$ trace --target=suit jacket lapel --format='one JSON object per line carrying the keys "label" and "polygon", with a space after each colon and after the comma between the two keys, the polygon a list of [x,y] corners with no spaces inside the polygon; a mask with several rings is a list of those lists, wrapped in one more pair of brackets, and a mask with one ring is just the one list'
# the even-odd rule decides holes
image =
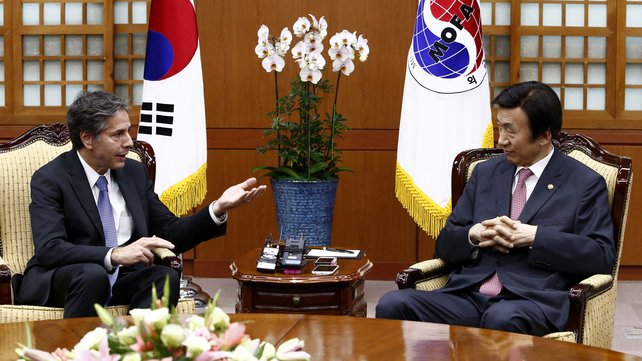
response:
{"label": "suit jacket lapel", "polygon": [[510,162],[506,161],[501,169],[495,182],[496,191],[497,207],[498,215],[509,215],[511,198],[511,193],[513,178],[515,172],[516,166],[512,165]]}
{"label": "suit jacket lapel", "polygon": [[123,169],[116,170],[112,170],[112,174],[119,187],[120,191],[123,196],[124,200],[133,220],[135,229],[138,233],[139,236],[148,236],[147,231],[146,219],[144,214],[142,205],[133,180],[129,175],[125,173]]}
{"label": "suit jacket lapel", "polygon": [[71,177],[71,186],[80,204],[83,208],[101,236],[102,236],[104,240],[104,236],[102,224],[95,200],[85,172],[79,159],[76,151],[72,150],[67,154],[66,161],[66,168]]}
{"label": "suit jacket lapel", "polygon": [[520,215],[519,220],[523,223],[528,223],[550,198],[560,187],[562,182],[563,172],[561,165],[561,157],[558,150],[556,148],[547,166],[544,170],[525,206]]}

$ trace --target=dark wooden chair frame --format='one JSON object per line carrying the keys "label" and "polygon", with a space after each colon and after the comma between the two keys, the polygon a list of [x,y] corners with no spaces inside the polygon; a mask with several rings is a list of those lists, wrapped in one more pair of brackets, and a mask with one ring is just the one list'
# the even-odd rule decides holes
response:
{"label": "dark wooden chair frame", "polygon": [[[567,154],[575,150],[579,150],[599,162],[618,168],[618,172],[611,207],[611,213],[614,229],[614,238],[616,242],[616,253],[618,260],[611,273],[615,281],[619,262],[626,219],[626,215],[632,177],[632,161],[630,157],[615,155],[605,150],[597,143],[590,138],[580,134],[570,134],[562,131],[558,138],[554,142],[559,150]],[[614,281],[598,287],[582,284],[575,285],[569,290],[570,309],[567,329],[575,334],[576,342],[581,343],[583,336],[584,323],[587,300],[609,290],[614,286]],[[482,148],[464,151],[458,154],[453,163],[452,172],[452,201],[453,209],[463,192],[467,179],[470,165],[478,161],[493,158],[503,153],[503,149],[493,148]],[[399,289],[412,288],[419,282],[437,278],[449,274],[453,269],[446,266],[430,274],[424,273],[418,269],[410,268],[403,270],[397,274],[396,281]]]}

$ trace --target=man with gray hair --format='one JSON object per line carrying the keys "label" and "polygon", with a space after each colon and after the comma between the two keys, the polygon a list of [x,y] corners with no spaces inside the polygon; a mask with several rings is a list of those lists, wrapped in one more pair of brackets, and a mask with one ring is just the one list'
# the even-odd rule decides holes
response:
{"label": "man with gray hair", "polygon": [[130,135],[129,105],[127,101],[110,93],[98,91],[81,93],[68,109],[67,120],[73,150],[62,154],[36,171],[32,177],[30,211],[35,253],[26,268],[20,289],[16,290],[15,302],[21,304],[64,307],[64,318],[95,316],[94,304],[111,305],[127,305],[131,308],[149,308],[151,301],[151,289],[154,284],[161,296],[166,276],[170,278],[170,303],[174,306],[178,302],[179,276],[173,269],[153,264],[152,248],[167,248],[179,254],[194,247],[201,242],[224,234],[226,230],[227,211],[250,202],[264,192],[265,185],[257,186],[256,178],[251,178],[224,191],[218,199],[191,216],[178,218],[159,200],[143,164],[125,157],[134,143]]}

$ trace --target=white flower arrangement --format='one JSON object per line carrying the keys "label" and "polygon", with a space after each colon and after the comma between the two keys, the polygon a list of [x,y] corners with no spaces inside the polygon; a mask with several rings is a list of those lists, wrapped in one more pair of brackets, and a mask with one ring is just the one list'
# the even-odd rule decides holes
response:
{"label": "white flower arrangement", "polygon": [[[344,30],[331,37],[329,41],[330,46],[327,53],[332,63],[332,71],[337,72],[336,87],[326,79],[322,79],[326,63],[323,53],[324,49],[323,41],[328,35],[328,24],[324,17],[318,19],[312,14],[309,18],[300,16],[292,26],[292,32],[286,27],[282,29],[278,37],[271,35],[267,25],[261,25],[257,33],[258,37],[255,53],[260,58],[263,69],[267,72],[274,72],[276,103],[276,109],[268,114],[272,121],[271,127],[263,133],[270,138],[265,145],[256,149],[262,153],[272,150],[277,150],[277,165],[258,167],[253,170],[267,170],[270,177],[300,180],[326,180],[336,178],[338,173],[350,169],[339,167],[341,160],[341,152],[336,149],[335,138],[339,137],[348,128],[345,124],[346,119],[337,112],[338,89],[341,75],[349,76],[355,69],[354,59],[358,57],[361,62],[365,62],[370,52],[367,39],[362,35]],[[284,69],[286,56],[289,52],[299,68],[298,76],[290,82],[291,88],[289,94],[279,98],[278,75]],[[324,95],[335,92],[332,112],[321,116],[320,107]],[[293,33],[300,40],[290,49],[293,39]]]}
{"label": "white flower arrangement", "polygon": [[276,360],[289,361],[307,361],[312,357],[303,350],[304,342],[296,338],[285,341],[278,348],[267,342],[252,338],[245,333],[246,327],[240,323],[230,323],[230,317],[216,305],[219,294],[209,303],[204,316],[194,315],[181,322],[175,310],[169,310],[166,300],[157,302],[149,309],[134,309],[130,311],[131,323],[122,318],[114,319],[102,306],[95,304],[96,311],[104,325],[85,334],[72,350],[58,349],[51,353],[20,345],[16,350],[19,361],[139,361],[148,360],[171,361],[272,361]]}

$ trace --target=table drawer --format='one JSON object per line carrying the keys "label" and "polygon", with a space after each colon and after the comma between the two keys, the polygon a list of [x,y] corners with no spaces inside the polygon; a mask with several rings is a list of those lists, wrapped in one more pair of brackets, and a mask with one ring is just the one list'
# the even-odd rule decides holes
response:
{"label": "table drawer", "polygon": [[291,284],[286,287],[277,287],[274,285],[267,285],[265,286],[255,286],[252,291],[253,307],[255,312],[313,312],[322,313],[341,314],[341,288],[335,287],[320,286],[314,287],[293,287]]}

